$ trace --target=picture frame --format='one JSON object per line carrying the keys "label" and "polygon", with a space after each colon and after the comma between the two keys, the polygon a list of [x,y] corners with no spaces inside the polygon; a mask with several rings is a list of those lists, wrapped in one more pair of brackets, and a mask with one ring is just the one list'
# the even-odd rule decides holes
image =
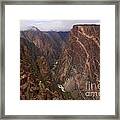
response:
{"label": "picture frame", "polygon": [[[120,107],[119,102],[120,101],[119,96],[119,56],[119,36],[120,32],[119,31],[120,23],[119,19],[120,15],[120,5],[119,1],[115,0],[110,0],[102,1],[104,0],[96,1],[84,1],[80,0],[74,1],[73,0],[57,1],[58,0],[53,1],[49,0],[50,1],[2,1],[1,4],[1,10],[2,8],[1,15],[1,57],[1,64],[0,69],[1,67],[1,72],[0,87],[1,85],[0,94],[0,109],[1,107],[0,118],[3,119],[114,119],[118,120],[120,119],[119,114],[120,116],[120,110],[119,112]],[[5,5],[115,5],[115,115],[5,115],[5,18]]]}

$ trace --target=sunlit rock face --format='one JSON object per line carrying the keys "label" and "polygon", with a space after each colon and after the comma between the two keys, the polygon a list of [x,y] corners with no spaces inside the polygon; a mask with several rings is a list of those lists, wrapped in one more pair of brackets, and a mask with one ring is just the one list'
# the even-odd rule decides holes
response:
{"label": "sunlit rock face", "polygon": [[35,27],[29,30],[21,31],[20,38],[20,99],[23,100],[69,100],[67,99],[74,100],[96,100],[100,99],[99,93],[100,73],[100,25],[89,24],[85,25],[74,25],[70,31],[58,31],[60,32],[52,31],[41,31]]}

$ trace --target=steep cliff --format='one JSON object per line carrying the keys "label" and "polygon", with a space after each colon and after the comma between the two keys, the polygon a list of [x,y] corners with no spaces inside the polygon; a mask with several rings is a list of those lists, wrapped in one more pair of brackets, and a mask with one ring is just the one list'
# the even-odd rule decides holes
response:
{"label": "steep cliff", "polygon": [[[75,99],[99,99],[99,90],[98,85],[99,87],[100,73],[100,26],[98,25],[74,25],[72,30],[70,32],[69,40],[67,41],[66,46],[65,46],[59,59],[57,75],[57,79],[59,79],[61,84],[64,86],[65,90],[65,91],[70,92],[74,100]],[[92,95],[91,93],[92,91]]]}

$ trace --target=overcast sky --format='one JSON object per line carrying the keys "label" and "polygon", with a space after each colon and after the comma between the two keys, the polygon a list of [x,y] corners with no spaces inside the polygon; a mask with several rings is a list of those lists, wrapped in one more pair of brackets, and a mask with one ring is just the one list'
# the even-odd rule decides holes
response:
{"label": "overcast sky", "polygon": [[99,20],[48,20],[50,21],[46,20],[44,21],[36,20],[22,20],[20,23],[20,30],[25,30],[33,28],[31,27],[34,26],[41,30],[42,31],[52,31],[50,30],[55,31],[69,31],[72,27],[73,25],[78,24],[99,24]]}

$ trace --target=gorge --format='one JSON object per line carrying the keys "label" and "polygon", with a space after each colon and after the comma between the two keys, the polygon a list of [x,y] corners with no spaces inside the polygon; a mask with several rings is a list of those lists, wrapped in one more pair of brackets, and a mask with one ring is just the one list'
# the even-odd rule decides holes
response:
{"label": "gorge", "polygon": [[[33,26],[31,29],[20,31],[20,99],[23,100],[99,100],[100,96],[91,95],[91,96],[86,95],[86,92],[101,92],[95,86],[99,85],[100,81],[100,25],[94,24],[77,24],[73,25],[72,29],[68,31],[41,31],[37,27]],[[86,89],[86,83],[94,84],[92,90]]]}

